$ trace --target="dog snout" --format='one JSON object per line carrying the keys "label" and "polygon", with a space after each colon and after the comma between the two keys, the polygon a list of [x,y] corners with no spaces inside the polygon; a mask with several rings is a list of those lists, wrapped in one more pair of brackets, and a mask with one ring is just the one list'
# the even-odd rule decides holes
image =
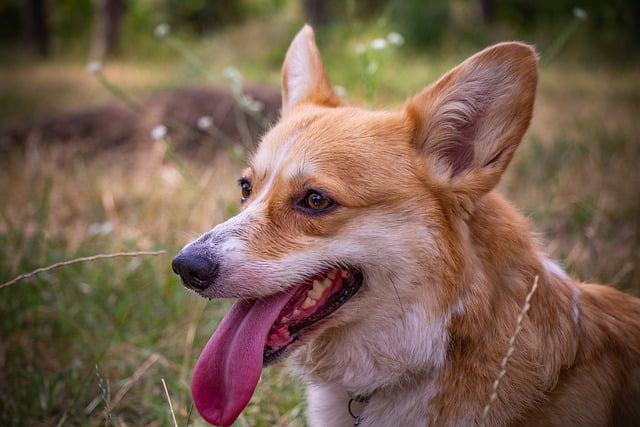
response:
{"label": "dog snout", "polygon": [[180,276],[185,285],[190,288],[196,290],[203,290],[212,285],[218,273],[218,264],[211,258],[189,247],[180,251],[177,256],[173,259],[172,264],[173,271]]}

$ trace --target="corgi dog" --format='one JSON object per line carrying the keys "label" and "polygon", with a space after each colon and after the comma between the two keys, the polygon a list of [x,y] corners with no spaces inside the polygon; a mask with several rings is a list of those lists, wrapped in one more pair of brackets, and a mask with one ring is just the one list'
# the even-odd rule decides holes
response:
{"label": "corgi dog", "polygon": [[263,367],[288,357],[306,385],[308,425],[313,426],[556,426],[640,425],[640,300],[608,287],[574,281],[554,262],[547,258],[530,231],[529,222],[494,189],[526,132],[532,116],[537,84],[537,55],[530,46],[515,42],[497,44],[477,53],[411,98],[397,111],[371,111],[346,105],[330,85],[311,27],[305,26],[292,41],[282,68],[282,117],[263,137],[240,181],[242,212],[183,247],[171,264],[186,286],[204,297],[238,299],[201,352],[193,372],[192,396],[197,409],[210,424],[230,426],[250,401]]}

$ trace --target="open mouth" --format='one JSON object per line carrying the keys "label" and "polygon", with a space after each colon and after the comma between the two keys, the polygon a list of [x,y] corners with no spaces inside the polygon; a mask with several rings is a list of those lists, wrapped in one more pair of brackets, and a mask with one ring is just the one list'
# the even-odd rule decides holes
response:
{"label": "open mouth", "polygon": [[286,353],[286,349],[300,337],[301,332],[315,324],[336,310],[358,291],[362,282],[362,273],[354,269],[332,269],[328,273],[317,276],[307,284],[300,286],[288,302],[280,312],[278,317],[271,327],[265,344],[263,359],[265,365],[273,363],[279,359]]}
{"label": "open mouth", "polygon": [[256,300],[239,300],[231,308],[207,343],[195,365],[191,388],[195,406],[203,417],[212,424],[226,426],[232,424],[248,403],[258,382],[263,365],[276,362],[287,353],[291,345],[336,310],[357,293],[363,282],[363,273],[358,269],[337,267],[313,276],[309,280],[280,293]]}

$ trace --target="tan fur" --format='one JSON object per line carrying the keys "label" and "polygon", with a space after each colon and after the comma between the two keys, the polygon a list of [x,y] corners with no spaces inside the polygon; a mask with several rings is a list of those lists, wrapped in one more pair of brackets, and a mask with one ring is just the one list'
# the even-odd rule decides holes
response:
{"label": "tan fur", "polygon": [[[221,266],[213,296],[252,298],[279,292],[309,274],[338,262],[357,266],[364,272],[364,286],[352,299],[302,337],[293,358],[295,366],[308,385],[308,419],[311,426],[349,426],[355,422],[346,409],[351,396],[369,396],[369,403],[356,405],[362,426],[477,425],[489,397],[527,294],[537,276],[538,286],[486,423],[490,426],[640,425],[640,301],[610,288],[574,282],[555,264],[548,260],[531,235],[529,222],[493,190],[530,124],[537,82],[537,59],[531,47],[517,43],[502,43],[478,53],[408,101],[400,112],[373,112],[343,105],[331,88],[310,28],[305,26],[293,42],[283,66],[283,116],[264,138],[245,175],[254,187],[241,214],[210,232],[220,240]],[[309,214],[294,207],[309,189],[320,189],[337,204],[329,213]]]}

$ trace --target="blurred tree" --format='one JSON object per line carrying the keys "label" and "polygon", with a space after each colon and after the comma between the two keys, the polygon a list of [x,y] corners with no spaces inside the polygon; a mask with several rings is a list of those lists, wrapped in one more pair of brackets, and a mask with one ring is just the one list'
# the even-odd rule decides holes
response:
{"label": "blurred tree", "polygon": [[508,25],[526,36],[534,35],[539,39],[549,35],[554,38],[574,17],[576,7],[586,11],[587,17],[585,37],[589,42],[589,49],[602,51],[606,56],[618,59],[627,59],[640,56],[640,1],[610,0],[604,2],[600,0],[582,0],[578,2],[574,0],[496,0],[496,20]]}
{"label": "blurred tree", "polygon": [[90,48],[91,34],[94,18],[92,0],[47,0],[48,7],[48,19],[50,24],[51,38],[51,48],[52,54],[58,54],[76,56],[81,56],[83,60],[86,58]]}
{"label": "blurred tree", "polygon": [[94,26],[92,39],[90,56],[94,59],[101,60],[109,54],[113,52],[117,45],[119,38],[121,26],[126,9],[126,6],[123,0],[93,0],[94,14]]}
{"label": "blurred tree", "polygon": [[302,2],[305,19],[307,22],[313,26],[325,25],[329,22],[330,18],[330,13],[325,0],[303,0]]}
{"label": "blurred tree", "polygon": [[487,25],[491,24],[494,22],[496,14],[496,4],[495,0],[478,0],[478,4],[481,18],[483,22]]}
{"label": "blurred tree", "polygon": [[431,47],[440,46],[444,39],[446,32],[450,29],[451,23],[451,15],[450,4],[448,0],[432,0],[428,1],[420,0],[392,0],[389,5],[390,21],[395,29],[403,34],[408,44],[417,47]]}
{"label": "blurred tree", "polygon": [[[86,55],[88,49],[96,59],[112,53],[121,31],[132,37],[133,46],[146,34],[152,34],[151,27],[165,21],[178,31],[185,31],[200,35],[252,18],[275,13],[281,8],[297,4],[307,21],[315,25],[348,22],[353,19],[376,19],[379,15],[386,19],[392,29],[403,34],[408,44],[419,47],[440,46],[450,35],[455,42],[467,34],[469,41],[484,40],[483,33],[495,26],[509,31],[512,36],[536,41],[540,45],[551,44],[572,21],[574,7],[579,7],[587,12],[588,18],[572,39],[573,45],[567,48],[581,48],[590,57],[599,52],[598,59],[606,58],[631,60],[640,58],[640,1],[621,0],[458,0],[183,0],[0,0],[0,44],[3,49],[19,47],[16,51],[38,54]],[[486,25],[476,29],[470,28],[478,23],[466,20],[471,14],[460,14],[461,9],[471,9]]]}
{"label": "blurred tree", "polygon": [[320,26],[329,24],[333,22],[343,22],[346,20],[368,18],[378,15],[382,12],[389,2],[389,0],[350,0],[346,1],[340,0],[302,0],[302,8],[306,22],[314,26]]}
{"label": "blurred tree", "polygon": [[239,22],[246,17],[247,8],[246,1],[208,0],[166,0],[166,7],[170,22],[173,27],[185,27],[197,34],[203,34],[222,27]]}
{"label": "blurred tree", "polygon": [[8,0],[0,3],[0,42],[13,41],[20,38],[22,34],[24,9],[24,5],[22,1],[16,0]]}
{"label": "blurred tree", "polygon": [[47,18],[48,17],[46,0],[26,0],[23,5],[23,28],[23,37],[30,51],[41,56],[45,56],[49,53],[50,43],[50,39],[49,28]]}

